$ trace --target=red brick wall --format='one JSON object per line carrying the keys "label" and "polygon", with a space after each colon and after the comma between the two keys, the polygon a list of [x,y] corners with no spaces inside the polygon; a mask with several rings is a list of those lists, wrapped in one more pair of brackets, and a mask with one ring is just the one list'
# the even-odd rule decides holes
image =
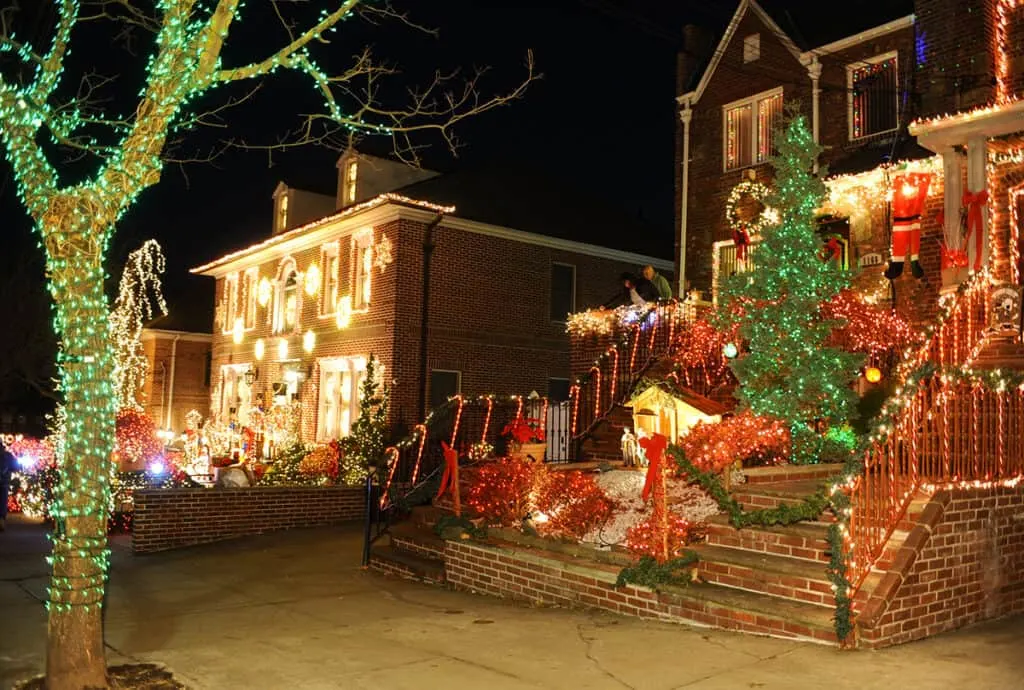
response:
{"label": "red brick wall", "polygon": [[1018,487],[941,491],[934,496],[894,560],[892,567],[875,590],[859,619],[859,640],[864,646],[879,647],[911,641],[986,620],[1024,611],[1024,490]]}
{"label": "red brick wall", "polygon": [[[142,392],[142,397],[145,410],[155,421],[159,428],[167,427],[167,401],[171,398],[171,420],[170,429],[179,433],[185,430],[185,416],[192,410],[197,410],[204,416],[208,414],[210,401],[210,389],[206,381],[207,358],[211,351],[211,342],[179,339],[174,346],[174,334],[161,334],[143,342],[144,351],[150,368]],[[174,362],[173,392],[171,388],[172,349]]]}
{"label": "red brick wall", "polygon": [[[995,212],[990,214],[990,223],[994,224],[990,235],[995,239],[991,247],[997,279],[1009,282],[1011,278],[1010,263],[1010,191],[1024,183],[1024,164],[1006,164],[993,169],[989,173],[990,207]],[[1018,209],[1019,218],[1024,218],[1024,206]],[[1019,231],[1024,231],[1023,227]]]}
{"label": "red brick wall", "polygon": [[135,492],[132,543],[134,553],[147,553],[189,546],[285,529],[335,524],[348,520],[362,519],[365,514],[365,494],[362,487],[258,487],[249,489],[176,489],[142,490]]}

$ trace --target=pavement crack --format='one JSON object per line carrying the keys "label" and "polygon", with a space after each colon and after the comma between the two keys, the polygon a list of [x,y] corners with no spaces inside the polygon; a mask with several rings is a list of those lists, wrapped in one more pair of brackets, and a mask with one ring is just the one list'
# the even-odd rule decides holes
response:
{"label": "pavement crack", "polygon": [[636,690],[635,688],[621,679],[604,667],[593,653],[592,648],[593,643],[597,638],[590,637],[586,636],[583,629],[586,623],[580,623],[576,625],[578,639],[584,644],[585,652],[585,656],[600,673],[628,690]]}
{"label": "pavement crack", "polygon": [[701,636],[702,640],[709,644],[720,648],[731,653],[740,653],[761,661],[762,658],[756,654],[742,649],[734,649],[728,645],[723,641],[716,640],[709,634],[702,634]]}
{"label": "pavement crack", "polygon": [[738,670],[753,667],[761,663],[771,661],[783,657],[792,653],[795,649],[788,649],[781,652],[765,657],[757,657],[755,654],[755,660],[747,664],[743,664],[729,667],[686,682],[671,689],[674,690],[680,690],[683,688],[691,687],[698,684],[721,675],[724,673],[729,673]]}

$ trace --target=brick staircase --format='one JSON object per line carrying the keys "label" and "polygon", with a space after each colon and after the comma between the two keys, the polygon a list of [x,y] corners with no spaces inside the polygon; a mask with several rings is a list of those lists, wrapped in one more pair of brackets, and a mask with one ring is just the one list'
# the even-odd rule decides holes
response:
{"label": "brick staircase", "polygon": [[413,507],[410,519],[389,528],[387,535],[371,547],[369,568],[376,571],[423,583],[441,585],[445,584],[444,549],[445,541],[434,533],[433,528],[442,515],[449,514],[445,509],[430,506]]}
{"label": "brick staircase", "polygon": [[626,405],[618,404],[597,425],[591,432],[581,446],[581,459],[592,461],[622,461],[621,440],[624,428],[634,428],[632,408]]}
{"label": "brick staircase", "polygon": [[997,369],[1001,368],[1019,370],[1024,369],[1024,345],[1016,339],[1006,338],[993,338],[983,346],[974,363],[975,368],[986,369]]}

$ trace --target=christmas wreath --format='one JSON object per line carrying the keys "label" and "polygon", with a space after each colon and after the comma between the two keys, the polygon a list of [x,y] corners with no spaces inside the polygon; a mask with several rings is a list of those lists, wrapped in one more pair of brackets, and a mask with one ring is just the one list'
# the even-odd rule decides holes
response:
{"label": "christmas wreath", "polygon": [[[735,230],[743,229],[748,236],[752,237],[759,234],[767,226],[775,222],[772,211],[766,204],[770,191],[767,186],[759,182],[751,180],[744,180],[735,186],[730,192],[725,204],[725,214],[730,227]],[[740,200],[746,196],[749,196],[763,205],[763,210],[755,218],[745,221],[739,217],[737,205]]]}

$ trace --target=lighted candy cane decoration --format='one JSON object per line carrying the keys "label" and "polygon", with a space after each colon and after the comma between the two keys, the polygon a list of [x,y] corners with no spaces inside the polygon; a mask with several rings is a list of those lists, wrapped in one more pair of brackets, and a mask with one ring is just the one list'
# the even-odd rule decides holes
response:
{"label": "lighted candy cane decoration", "polygon": [[449,445],[455,448],[456,439],[459,429],[464,403],[464,399],[462,395],[455,395],[454,399],[458,401],[456,416],[452,432],[451,440]]}
{"label": "lighted candy cane decoration", "polygon": [[481,438],[481,443],[486,443],[487,439],[487,433],[488,431],[493,409],[493,398],[489,397],[486,399],[487,405],[487,410]]}
{"label": "lighted candy cane decoration", "polygon": [[547,414],[549,405],[549,401],[546,395],[543,399],[543,402],[541,418],[541,428],[545,434],[545,438],[547,438]]}
{"label": "lighted candy cane decoration", "polygon": [[613,349],[610,354],[614,355],[610,386],[610,394],[613,401],[615,400],[615,395],[619,361],[619,354],[618,349]]}
{"label": "lighted candy cane decoration", "polygon": [[521,396],[513,396],[517,401],[517,408],[516,415],[515,419],[518,420],[522,418],[523,404],[523,400]]}
{"label": "lighted candy cane decoration", "polygon": [[570,397],[573,402],[573,406],[571,422],[571,435],[575,438],[577,426],[579,401],[580,386],[578,384],[574,384],[570,390]]}
{"label": "lighted candy cane decoration", "polygon": [[601,371],[599,367],[595,366],[590,369],[590,371],[595,373],[596,386],[595,387],[596,390],[594,408],[595,420],[601,416]]}
{"label": "lighted candy cane decoration", "polygon": [[385,456],[391,456],[390,466],[391,465],[384,489],[381,496],[379,504],[382,509],[386,505],[389,492],[398,464],[399,452],[398,447],[391,446],[385,450]]}
{"label": "lighted candy cane decoration", "polygon": [[634,334],[632,340],[632,350],[630,358],[630,374],[635,370],[635,361],[639,344],[639,337],[640,329],[638,324],[633,327]]}
{"label": "lighted candy cane decoration", "polygon": [[423,424],[419,424],[414,429],[414,434],[419,435],[419,445],[413,471],[411,477],[411,483],[415,484],[421,464],[423,454],[428,433],[427,425]]}

